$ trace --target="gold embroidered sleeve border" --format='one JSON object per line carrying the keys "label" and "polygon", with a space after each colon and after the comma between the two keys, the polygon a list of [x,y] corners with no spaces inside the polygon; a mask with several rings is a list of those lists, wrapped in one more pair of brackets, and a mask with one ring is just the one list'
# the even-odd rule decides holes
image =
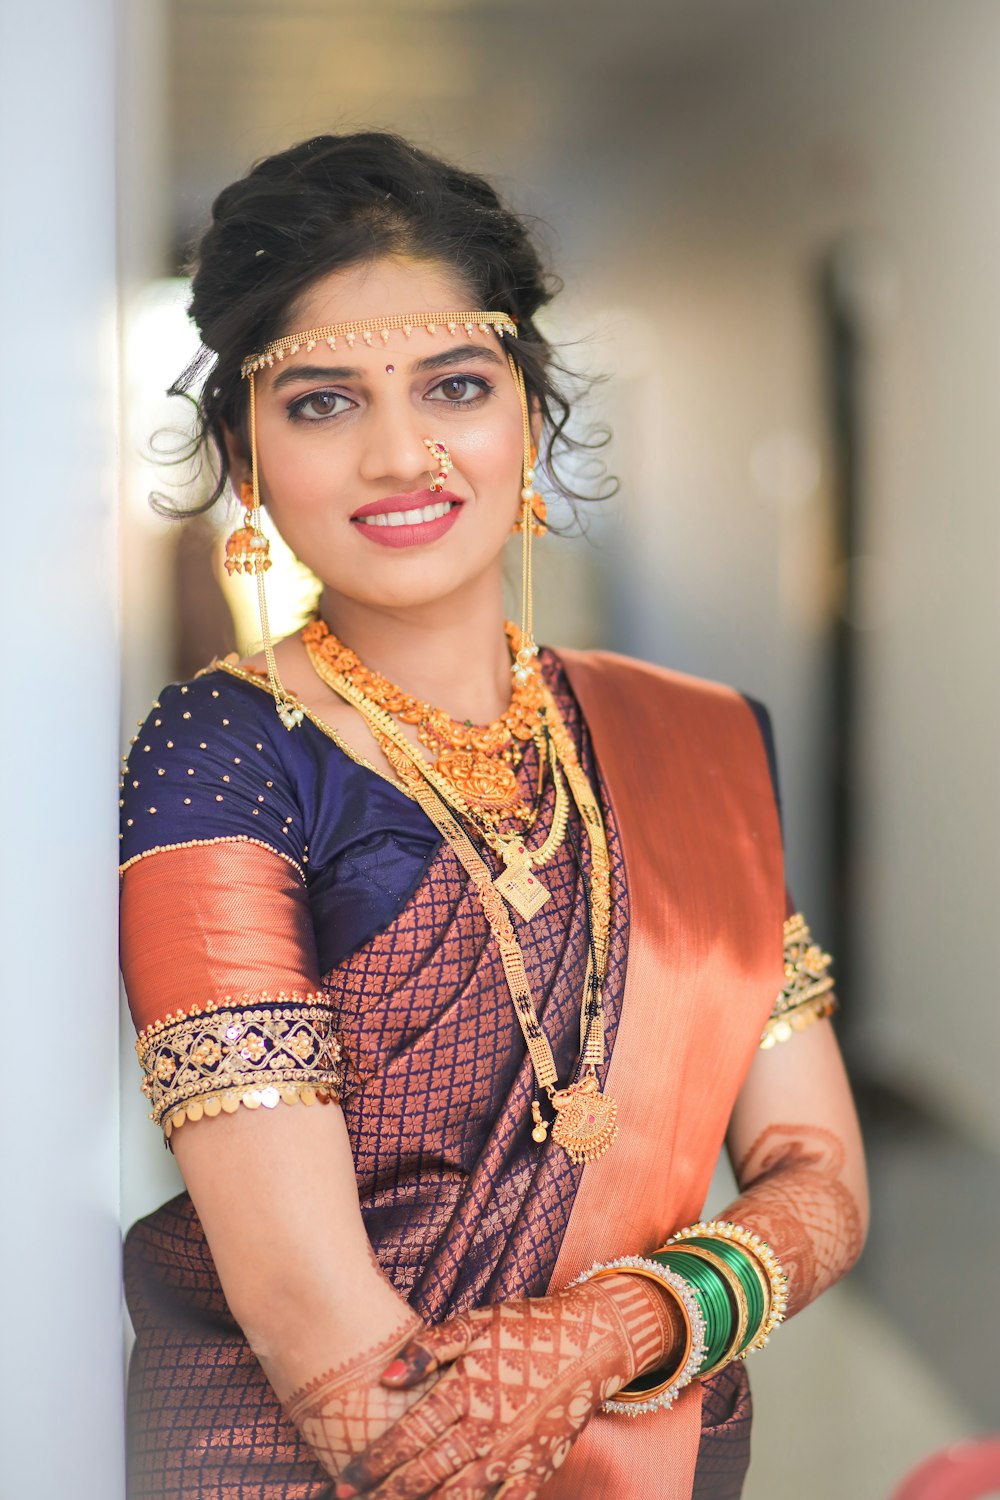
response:
{"label": "gold embroidered sleeve border", "polygon": [[796,913],[784,922],[784,948],[785,982],[762,1034],[760,1045],[764,1050],[791,1038],[795,1033],[837,1011],[838,1001],[833,993],[834,981],[828,970],[833,960],[814,940],[802,913]]}
{"label": "gold embroidered sleeve border", "polygon": [[228,997],[223,1003],[172,1014],[141,1031],[135,1046],[144,1076],[142,1089],[152,1107],[150,1118],[163,1127],[166,1137],[186,1122],[233,1112],[242,1106],[251,1109],[339,1100],[342,1093],[344,1066],[340,1044],[333,1028],[332,1013],[320,994]]}

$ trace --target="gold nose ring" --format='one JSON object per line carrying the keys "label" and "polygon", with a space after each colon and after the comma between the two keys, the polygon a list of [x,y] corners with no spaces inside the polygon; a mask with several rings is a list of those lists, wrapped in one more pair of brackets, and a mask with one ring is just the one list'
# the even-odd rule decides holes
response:
{"label": "gold nose ring", "polygon": [[447,446],[443,442],[425,437],[424,443],[437,466],[438,470],[429,487],[432,492],[440,492],[443,488],[448,474],[453,467],[453,463]]}

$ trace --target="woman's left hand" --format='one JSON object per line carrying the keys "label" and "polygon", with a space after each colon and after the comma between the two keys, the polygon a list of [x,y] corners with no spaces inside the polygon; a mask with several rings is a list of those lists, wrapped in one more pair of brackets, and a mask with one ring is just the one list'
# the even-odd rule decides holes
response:
{"label": "woman's left hand", "polygon": [[407,1388],[447,1365],[433,1389],[383,1436],[345,1468],[335,1492],[340,1500],[363,1493],[384,1500],[413,1500],[433,1494],[453,1500],[480,1500],[499,1495],[506,1500],[530,1500],[566,1458],[575,1439],[605,1399],[646,1369],[662,1361],[678,1334],[677,1314],[666,1294],[640,1277],[621,1275],[588,1282],[545,1298],[509,1302],[464,1313],[423,1332],[409,1342],[381,1377],[385,1385]]}

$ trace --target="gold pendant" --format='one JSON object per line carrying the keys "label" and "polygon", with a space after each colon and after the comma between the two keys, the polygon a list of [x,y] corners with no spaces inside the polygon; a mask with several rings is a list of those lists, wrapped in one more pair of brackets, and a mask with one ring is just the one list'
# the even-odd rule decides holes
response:
{"label": "gold pendant", "polygon": [[552,1138],[577,1165],[598,1159],[610,1148],[617,1134],[617,1102],[601,1093],[596,1078],[591,1074],[552,1095],[556,1118],[552,1130]]}
{"label": "gold pendant", "polygon": [[501,847],[506,867],[494,880],[494,887],[521,918],[529,922],[549,898],[550,893],[533,872],[530,855],[524,845],[506,841]]}
{"label": "gold pendant", "polygon": [[521,802],[520,792],[514,770],[503,760],[484,752],[469,748],[448,748],[441,753],[435,763],[435,768],[467,803],[482,811],[511,815]]}

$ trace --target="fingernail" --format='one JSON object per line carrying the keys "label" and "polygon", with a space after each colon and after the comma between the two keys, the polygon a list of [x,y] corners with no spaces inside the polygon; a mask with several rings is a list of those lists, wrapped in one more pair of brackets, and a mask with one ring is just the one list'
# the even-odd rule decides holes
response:
{"label": "fingernail", "polygon": [[382,1373],[382,1380],[399,1380],[407,1373],[408,1367],[402,1359],[396,1358]]}
{"label": "fingernail", "polygon": [[341,1481],[336,1485],[336,1492],[337,1500],[351,1500],[360,1493],[355,1487],[348,1483]]}

